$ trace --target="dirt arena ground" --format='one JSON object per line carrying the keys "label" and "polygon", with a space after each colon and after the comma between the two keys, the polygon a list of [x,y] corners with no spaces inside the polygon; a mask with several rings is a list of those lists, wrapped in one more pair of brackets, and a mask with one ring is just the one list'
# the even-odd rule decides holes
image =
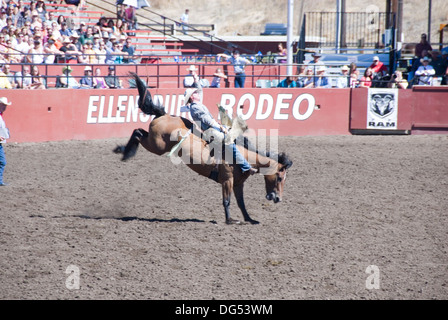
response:
{"label": "dirt arena ground", "polygon": [[[253,218],[261,221],[259,225],[225,225],[220,186],[182,166],[174,166],[167,157],[159,157],[141,149],[133,160],[123,163],[111,150],[128,139],[11,144],[5,146],[8,163],[4,178],[11,186],[0,188],[0,299],[277,299],[448,299],[448,135],[420,136],[353,136],[280,138],[280,151],[286,151],[295,163],[289,171],[283,202],[278,204],[266,201],[262,175],[251,177],[245,187],[246,204]],[[71,269],[73,265],[79,273],[79,289],[73,288]],[[232,217],[242,218],[233,198]],[[372,265],[378,267],[373,274],[365,272]]]}

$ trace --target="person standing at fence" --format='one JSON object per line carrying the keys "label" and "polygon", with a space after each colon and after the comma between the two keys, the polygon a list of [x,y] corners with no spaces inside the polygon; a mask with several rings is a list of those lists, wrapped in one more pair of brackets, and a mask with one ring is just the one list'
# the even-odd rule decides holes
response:
{"label": "person standing at fence", "polygon": [[432,47],[428,41],[427,40],[427,36],[424,32],[422,35],[421,33],[421,41],[416,45],[415,50],[415,56],[420,59],[421,57],[422,59],[425,55],[424,51],[429,52],[427,51],[432,51]]}
{"label": "person standing at fence", "polygon": [[6,124],[3,118],[3,114],[8,106],[10,106],[12,103],[8,101],[9,100],[5,97],[1,97],[0,100],[0,186],[7,186],[7,185],[3,180],[3,176],[4,170],[7,164],[4,149],[4,145],[9,137],[9,131],[6,126]]}
{"label": "person standing at fence", "polygon": [[181,24],[182,29],[184,34],[187,34],[188,29],[189,15],[189,9],[186,9],[185,11],[180,18]]}
{"label": "person standing at fence", "polygon": [[223,53],[218,54],[217,56],[226,58],[233,65],[235,74],[234,85],[235,88],[244,88],[245,84],[246,76],[245,69],[246,65],[251,63],[249,60],[241,56],[239,50],[235,50],[233,53],[233,56],[229,56]]}

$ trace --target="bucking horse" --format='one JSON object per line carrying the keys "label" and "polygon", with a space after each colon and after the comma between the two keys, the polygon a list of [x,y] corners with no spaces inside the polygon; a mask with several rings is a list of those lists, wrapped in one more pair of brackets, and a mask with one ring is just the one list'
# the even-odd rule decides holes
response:
{"label": "bucking horse", "polygon": [[[250,175],[248,172],[243,172],[238,165],[228,161],[219,161],[219,157],[215,157],[210,142],[205,140],[201,134],[190,134],[200,130],[195,130],[195,124],[186,118],[167,114],[164,107],[159,103],[154,101],[145,83],[134,73],[129,74],[135,79],[139,95],[138,106],[143,113],[154,116],[147,131],[141,128],[134,130],[127,144],[122,146],[117,146],[114,152],[122,155],[122,160],[126,161],[135,155],[140,144],[148,151],[157,155],[171,154],[179,157],[185,165],[200,175],[207,177],[222,185],[222,196],[225,215],[225,223],[230,224],[239,224],[243,222],[231,218],[229,211],[232,189],[238,205],[243,215],[245,223],[258,224],[259,222],[251,218],[246,209],[243,192],[244,183]],[[254,168],[261,170],[264,176],[266,192],[266,199],[271,200],[276,204],[281,201],[286,179],[286,171],[293,164],[285,153],[273,154],[256,150],[247,138],[243,138],[244,143],[236,144],[239,150]]]}

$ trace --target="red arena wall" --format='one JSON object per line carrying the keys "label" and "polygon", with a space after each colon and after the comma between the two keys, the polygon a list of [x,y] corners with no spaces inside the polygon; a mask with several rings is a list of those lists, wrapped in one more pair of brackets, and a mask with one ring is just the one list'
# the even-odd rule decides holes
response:
{"label": "red arena wall", "polygon": [[[8,142],[29,142],[100,139],[128,137],[133,130],[140,127],[146,129],[151,121],[150,117],[141,113],[138,107],[138,94],[136,89],[105,90],[55,89],[53,90],[3,90],[3,95],[14,104],[5,111],[4,117],[12,135]],[[293,136],[316,135],[346,135],[358,130],[370,132],[368,115],[372,106],[368,105],[370,91],[366,89],[250,89],[204,89],[204,103],[217,118],[217,104],[223,105],[231,114],[240,114],[252,130],[269,130],[268,135]],[[396,100],[391,104],[398,112],[394,130],[416,133],[448,133],[448,90],[443,87],[435,88],[414,87],[413,89],[396,91]],[[169,114],[190,118],[188,114],[179,112],[183,102],[184,89],[150,89],[153,98],[161,102]]]}
{"label": "red arena wall", "polygon": [[[92,90],[58,89],[56,90],[8,90],[3,92],[13,104],[5,113],[4,117],[11,132],[10,142],[35,142],[44,141],[101,139],[116,137],[128,137],[135,128],[147,128],[151,119],[138,110],[138,94],[136,89],[114,90]],[[278,135],[318,135],[349,134],[349,121],[350,89],[336,89],[293,90],[287,89],[250,89],[246,90],[224,89],[204,89],[204,103],[217,118],[217,106],[218,102],[232,113],[238,112],[246,121],[250,129],[278,130]],[[183,104],[184,89],[151,89],[152,96],[163,104],[167,112],[173,115],[181,115],[189,118],[189,114],[180,114],[180,108]]]}

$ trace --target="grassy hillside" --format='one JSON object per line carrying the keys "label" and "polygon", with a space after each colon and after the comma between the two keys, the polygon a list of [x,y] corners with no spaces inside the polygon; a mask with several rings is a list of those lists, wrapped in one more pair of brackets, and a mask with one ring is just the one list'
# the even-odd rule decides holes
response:
{"label": "grassy hillside", "polygon": [[[262,0],[252,1],[230,0],[148,0],[152,10],[172,19],[178,20],[186,8],[190,9],[190,23],[218,24],[218,34],[222,36],[229,35],[259,35],[264,29],[264,25],[269,22],[282,23],[287,23],[287,0]],[[416,0],[404,0],[403,24],[404,42],[418,42],[421,33],[428,31],[428,1]],[[303,1],[303,12],[317,11],[336,12],[336,0],[294,0],[294,33],[298,35],[299,18],[301,14]],[[431,42],[437,42],[439,38],[438,30],[441,23],[448,23],[448,0],[432,0]],[[384,12],[386,0],[346,0],[346,12],[365,12],[369,6],[377,6],[380,12]],[[115,4],[115,0],[87,0],[88,2],[106,6],[107,2]],[[107,6],[114,10],[113,6]]]}

